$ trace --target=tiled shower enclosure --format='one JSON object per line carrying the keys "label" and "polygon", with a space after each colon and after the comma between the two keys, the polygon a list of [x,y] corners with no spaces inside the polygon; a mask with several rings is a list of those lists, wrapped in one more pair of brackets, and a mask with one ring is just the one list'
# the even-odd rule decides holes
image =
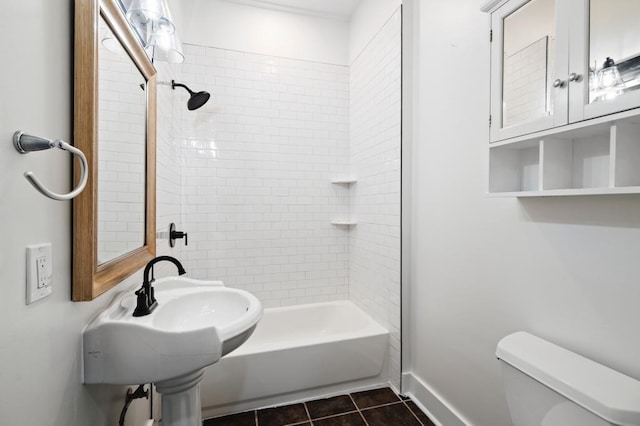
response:
{"label": "tiled shower enclosure", "polygon": [[[161,69],[160,81],[180,77],[194,90],[208,90],[213,99],[200,110],[186,111],[187,94],[159,85],[159,99],[166,95],[173,100],[158,124],[173,136],[157,151],[172,171],[163,171],[168,192],[157,195],[172,212],[176,205],[168,200],[180,198],[181,219],[178,227],[189,233],[189,244],[180,254],[191,277],[223,280],[226,285],[251,291],[268,307],[351,299],[390,331],[390,381],[399,388],[400,374],[400,194],[401,60],[401,12],[399,8],[375,34],[349,67],[231,50],[210,46],[185,45],[185,63],[176,68]],[[355,178],[353,183],[331,183],[335,180]],[[356,223],[352,225],[335,225],[335,221]]]}

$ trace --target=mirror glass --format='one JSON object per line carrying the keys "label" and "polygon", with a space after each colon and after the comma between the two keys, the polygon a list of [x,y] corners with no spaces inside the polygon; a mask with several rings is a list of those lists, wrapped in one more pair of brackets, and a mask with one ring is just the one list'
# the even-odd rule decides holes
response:
{"label": "mirror glass", "polygon": [[506,127],[527,122],[552,114],[552,93],[550,81],[553,74],[555,53],[555,0],[532,0],[505,18],[503,23],[504,45],[503,60],[503,121],[502,126]]}
{"label": "mirror glass", "polygon": [[640,0],[590,0],[589,72],[589,103],[610,100],[627,92],[637,90],[640,86],[640,27],[638,23],[640,19]]}
{"label": "mirror glass", "polygon": [[[155,255],[156,242],[155,225],[156,118],[157,72],[125,17],[120,0],[75,0],[74,69],[74,145],[85,153],[89,166],[86,190],[73,200],[73,240],[72,301],[90,301],[117,285],[147,264]],[[75,180],[79,180],[80,168],[76,165],[74,169]]]}
{"label": "mirror glass", "polygon": [[122,45],[119,39],[114,36],[102,17],[99,18],[98,56],[98,185],[97,189],[98,207],[98,241],[97,250],[98,264],[102,264],[118,257],[144,245],[145,233],[145,168],[146,146],[146,81]]}

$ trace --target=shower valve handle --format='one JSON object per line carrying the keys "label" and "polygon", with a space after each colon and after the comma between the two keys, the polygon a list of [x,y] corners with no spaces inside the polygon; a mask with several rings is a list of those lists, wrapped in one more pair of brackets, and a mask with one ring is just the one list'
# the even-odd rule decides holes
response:
{"label": "shower valve handle", "polygon": [[184,238],[185,240],[185,246],[188,245],[188,234],[180,231],[174,231],[171,235],[171,239],[180,239]]}
{"label": "shower valve handle", "polygon": [[170,226],[169,239],[169,243],[170,247],[174,247],[175,245],[175,240],[184,238],[185,240],[185,246],[189,245],[188,244],[188,234],[184,232],[176,230],[176,226],[175,223],[171,223]]}

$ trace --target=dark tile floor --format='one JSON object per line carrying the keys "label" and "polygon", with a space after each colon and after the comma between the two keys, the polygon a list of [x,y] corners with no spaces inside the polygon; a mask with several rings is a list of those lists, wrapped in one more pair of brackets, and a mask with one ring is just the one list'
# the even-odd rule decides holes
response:
{"label": "dark tile floor", "polygon": [[359,392],[284,406],[253,411],[205,420],[202,426],[285,426],[289,425],[304,426],[434,426],[433,422],[422,412],[414,402],[407,398],[400,398],[389,388],[383,388]]}

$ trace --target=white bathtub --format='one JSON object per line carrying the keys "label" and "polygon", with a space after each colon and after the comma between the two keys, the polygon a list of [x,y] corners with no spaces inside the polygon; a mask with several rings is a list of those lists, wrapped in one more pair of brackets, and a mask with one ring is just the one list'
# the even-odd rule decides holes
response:
{"label": "white bathtub", "polygon": [[358,386],[366,386],[388,381],[381,373],[386,363],[389,333],[354,304],[347,301],[339,301],[266,309],[254,333],[244,345],[207,369],[201,385],[201,395],[204,418],[246,410],[339,391],[339,384],[349,383]]}

